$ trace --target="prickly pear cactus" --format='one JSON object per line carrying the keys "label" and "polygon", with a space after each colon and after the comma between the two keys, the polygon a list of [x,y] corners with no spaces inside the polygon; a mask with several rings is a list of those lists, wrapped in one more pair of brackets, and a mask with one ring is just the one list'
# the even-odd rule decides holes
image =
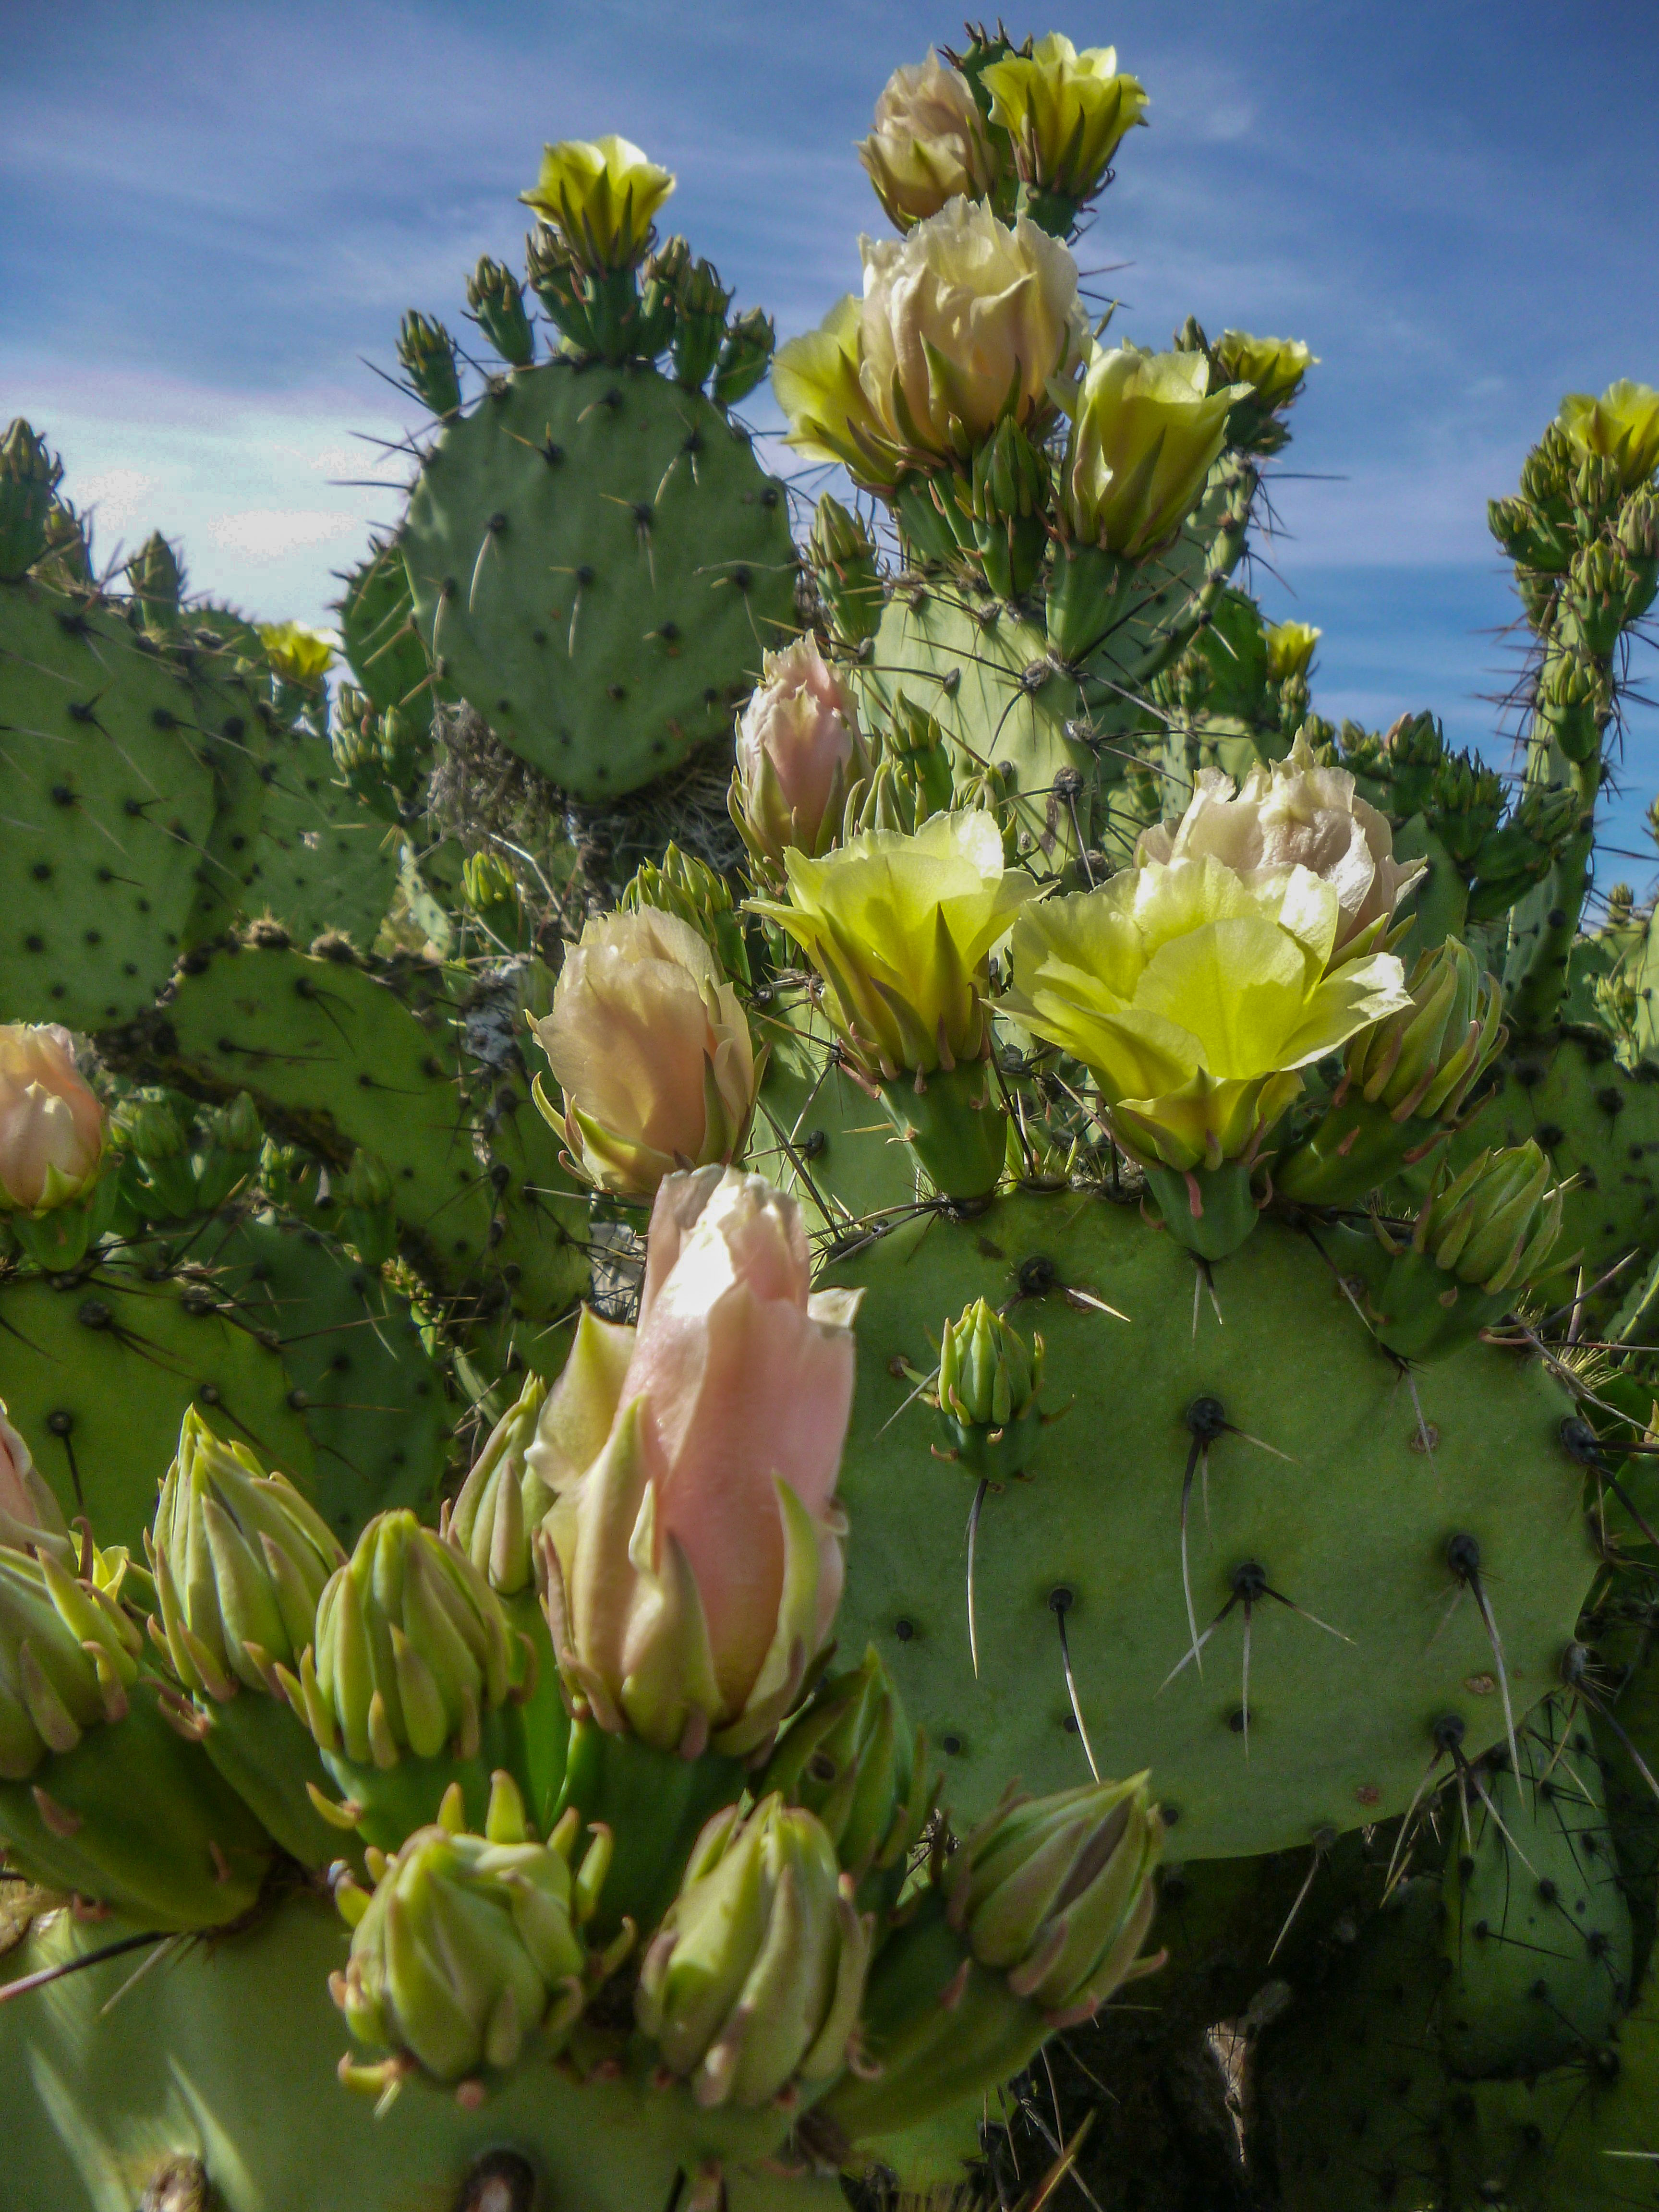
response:
{"label": "prickly pear cactus", "polygon": [[[12,931],[0,954],[0,2111],[20,2201],[75,2207],[743,2212],[1037,2209],[1074,2179],[1098,2212],[1439,2212],[1646,2202],[1659,1873],[1659,1364],[1652,904],[1595,878],[1610,747],[1634,708],[1658,566],[1659,395],[1636,383],[1568,398],[1492,519],[1531,636],[1519,787],[1419,712],[1378,733],[1316,714],[1318,629],[1263,620],[1246,562],[1314,356],[1303,343],[1185,324],[1165,352],[1089,325],[1071,244],[1147,109],[1114,52],[996,30],[894,74],[859,154],[896,235],[863,242],[863,286],[786,345],[661,219],[675,179],[618,137],[544,149],[521,278],[485,256],[464,296],[498,364],[480,372],[440,319],[403,318],[397,371],[427,416],[405,516],[343,577],[335,639],[201,602],[160,536],[102,580],[47,439],[18,422],[0,440],[0,661]],[[769,368],[791,450],[841,474],[809,515],[737,411]]]}

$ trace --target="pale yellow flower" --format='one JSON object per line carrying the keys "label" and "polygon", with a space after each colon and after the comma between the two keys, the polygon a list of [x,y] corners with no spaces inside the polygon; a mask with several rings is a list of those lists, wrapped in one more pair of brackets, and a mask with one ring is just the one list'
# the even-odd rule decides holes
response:
{"label": "pale yellow flower", "polygon": [[1076,392],[1065,397],[1073,423],[1060,484],[1065,521],[1073,540],[1136,558],[1170,537],[1200,499],[1210,469],[1223,450],[1230,408],[1249,387],[1233,385],[1210,391],[1208,361],[1198,351],[1155,355],[1127,347],[1095,349]]}
{"label": "pale yellow flower", "polygon": [[568,141],[544,146],[537,185],[519,197],[561,233],[574,258],[593,273],[630,267],[641,258],[650,240],[654,216],[676,187],[672,173],[652,162],[641,149],[614,133],[591,142]]}
{"label": "pale yellow flower", "polygon": [[1000,829],[990,814],[970,810],[930,817],[913,836],[883,830],[866,831],[818,860],[793,850],[785,854],[788,902],[755,901],[752,906],[795,938],[830,988],[826,1011],[858,1059],[873,1073],[891,1080],[901,1070],[927,1073],[979,1059],[984,1048],[983,994],[990,951],[1036,886],[1024,871],[1006,868]]}
{"label": "pale yellow flower", "polygon": [[1319,362],[1303,342],[1270,337],[1259,338],[1246,331],[1226,330],[1212,349],[1225,375],[1235,383],[1250,386],[1261,405],[1270,411],[1285,405],[1296,396],[1309,368]]}
{"label": "pale yellow flower", "polygon": [[1295,621],[1288,621],[1266,629],[1267,670],[1269,680],[1281,683],[1289,678],[1305,676],[1323,631],[1319,628]]}
{"label": "pale yellow flower", "polygon": [[1618,380],[1599,398],[1578,392],[1565,396],[1557,419],[1566,437],[1583,453],[1607,457],[1617,464],[1624,489],[1632,490],[1647,483],[1659,465],[1659,390],[1626,380]]}
{"label": "pale yellow flower", "polygon": [[274,672],[286,681],[307,690],[314,687],[333,665],[337,642],[331,635],[296,622],[289,621],[276,624],[260,625],[257,633]]}
{"label": "pale yellow flower", "polygon": [[1249,1155],[1300,1091],[1299,1070],[1410,1002],[1399,960],[1380,953],[1328,969],[1341,915],[1336,890],[1303,866],[1268,872],[1249,882],[1209,854],[1127,870],[1097,890],[1026,908],[1015,924],[1012,948],[1015,988],[998,1004],[1015,1024],[1082,1061],[1091,1072],[1126,1149],[1152,1163],[1187,1171]]}
{"label": "pale yellow flower", "polygon": [[1118,72],[1115,48],[1105,47],[1079,52],[1063,34],[1053,32],[1038,42],[1030,56],[1011,55],[986,67],[982,80],[992,98],[992,118],[1010,132],[1019,175],[1029,184],[1079,202],[1093,194],[1128,130],[1145,122],[1147,94],[1136,77]]}

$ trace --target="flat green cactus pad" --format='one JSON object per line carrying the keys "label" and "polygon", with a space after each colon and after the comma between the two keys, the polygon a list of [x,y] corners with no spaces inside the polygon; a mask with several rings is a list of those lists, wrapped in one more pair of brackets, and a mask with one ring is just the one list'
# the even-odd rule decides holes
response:
{"label": "flat green cactus pad", "polygon": [[916,1174],[908,1147],[897,1141],[881,1103],[869,1097],[832,1054],[833,1035],[823,1015],[798,992],[779,987],[768,1005],[750,1007],[750,1027],[757,1046],[764,1045],[769,1054],[750,1149],[760,1171],[799,1199],[812,1233],[822,1233],[832,1243],[860,1235],[860,1223],[885,1218],[915,1201]]}
{"label": "flat green cactus pad", "polygon": [[[466,2112],[449,2094],[414,2081],[378,2119],[373,2099],[349,2094],[334,2076],[349,2040],[326,1981],[345,1961],[349,1936],[329,1904],[296,1896],[245,1932],[176,1952],[100,2016],[145,1954],[128,1953],[0,2007],[0,2069],[15,2088],[7,2101],[6,2185],[15,2203],[64,2212],[127,2212],[176,2161],[197,2160],[218,2212],[444,2212],[465,2202],[520,2212],[516,2196],[465,2197],[470,2174],[487,2153],[512,2153],[540,2182],[536,2203],[566,2212],[658,2212],[710,2153],[722,2154],[730,2212],[841,2212],[845,2202],[834,2182],[779,2179],[761,2165],[787,2128],[786,2115],[702,2116],[685,2093],[652,2092],[626,2081],[577,2085],[532,2054],[480,2108]],[[114,1918],[88,1928],[62,1911],[39,1923],[0,1969],[9,1979],[84,1954],[131,1931]]]}
{"label": "flat green cactus pad", "polygon": [[228,1303],[220,1287],[204,1273],[151,1282],[105,1268],[61,1291],[41,1280],[9,1283],[0,1293],[4,1401],[67,1515],[88,1514],[101,1544],[125,1543],[142,1557],[142,1537],[152,1517],[158,1486],[175,1452],[183,1414],[193,1403],[217,1429],[249,1444],[267,1465],[281,1468],[314,1499],[312,1440],[289,1398],[292,1384],[280,1356]]}
{"label": "flat green cactus pad", "polygon": [[318,1231],[254,1219],[215,1246],[216,1281],[250,1328],[275,1333],[314,1455],[313,1501],[348,1547],[370,1514],[397,1505],[427,1506],[433,1501],[448,1460],[449,1424],[441,1382],[408,1304],[368,1269],[328,1243]]}
{"label": "flat green cactus pad", "polygon": [[279,746],[243,883],[241,905],[247,916],[270,915],[284,924],[298,944],[307,945],[325,932],[343,933],[362,951],[370,951],[398,887],[399,839],[337,782],[330,748],[314,737],[295,736]]}
{"label": "flat green cactus pad", "polygon": [[484,716],[503,742],[562,788],[586,801],[623,794],[673,767],[695,744],[728,732],[732,711],[757,679],[763,650],[782,645],[793,632],[794,556],[781,485],[761,471],[746,437],[711,403],[643,368],[580,367],[562,359],[513,376],[440,435],[413,495],[402,541],[421,635],[447,681]]}
{"label": "flat green cactus pad", "polygon": [[146,648],[119,615],[31,583],[0,586],[0,752],[8,796],[0,814],[0,873],[9,888],[8,913],[0,929],[0,1001],[9,1019],[57,1020],[88,1030],[131,1018],[165,984],[213,871],[208,842],[223,798],[222,776],[234,769],[254,722],[252,697],[241,682],[211,678],[200,659]]}
{"label": "flat green cactus pad", "polygon": [[[1436,1765],[1435,1723],[1455,1715],[1471,1758],[1505,1729],[1493,1650],[1474,1598],[1447,1563],[1453,1536],[1475,1538],[1519,1712],[1550,1689],[1593,1572],[1577,1469],[1559,1440],[1567,1401],[1537,1365],[1479,1345],[1415,1378],[1434,1449],[1425,1453],[1410,1389],[1307,1238],[1269,1218],[1215,1274],[1218,1322],[1187,1254],[1131,1211],[1065,1191],[1006,1199],[969,1222],[925,1215],[830,1271],[828,1280],[863,1286],[858,1390],[841,1486],[853,1530],[838,1632],[848,1650],[873,1638],[945,1762],[946,1799],[963,1818],[987,1810],[1012,1776],[1038,1792],[1086,1780],[1089,1763],[1072,1717],[1063,1662],[1069,1653],[1090,1742],[1103,1774],[1151,1769],[1183,1859],[1289,1849],[1401,1811]],[[978,1679],[969,1661],[965,1536],[975,1485],[930,1448],[943,1437],[910,1377],[935,1365],[939,1326],[981,1294],[1048,1345],[1045,1407],[1061,1418],[1043,1434],[1036,1475],[986,1496],[975,1541]],[[1193,1615],[1205,1644],[1197,1667],[1182,1585],[1180,1499],[1194,1437],[1185,1416],[1201,1397],[1217,1399],[1228,1424],[1194,1471],[1188,1520]],[[1249,1744],[1244,1736],[1244,1605],[1251,1571],[1267,1583],[1251,1602]]]}

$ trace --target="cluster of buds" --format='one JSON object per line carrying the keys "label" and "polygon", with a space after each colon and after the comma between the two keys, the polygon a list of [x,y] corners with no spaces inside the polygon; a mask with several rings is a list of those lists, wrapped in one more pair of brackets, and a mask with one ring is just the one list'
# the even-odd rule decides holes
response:
{"label": "cluster of buds", "polygon": [[624,1197],[650,1198],[668,1173],[740,1158],[757,1099],[761,1073],[744,1014],[709,942],[678,915],[643,908],[594,917],[566,955],[549,1015],[531,1024],[562,1094],[562,1109],[554,1106],[539,1075],[532,1086],[539,1110],[568,1139],[572,1163],[597,1188]]}
{"label": "cluster of buds", "polygon": [[342,684],[337,691],[331,746],[336,769],[352,796],[386,822],[403,823],[416,805],[415,790],[428,750],[410,714],[395,706],[378,714],[370,698],[353,687]]}
{"label": "cluster of buds", "polygon": [[818,501],[807,550],[813,576],[836,638],[856,649],[876,635],[884,605],[884,594],[873,539],[863,522],[826,491]]}
{"label": "cluster of buds", "polygon": [[852,1876],[843,1872],[824,1825],[808,1810],[788,1808],[776,1792],[763,1798],[745,1818],[732,1807],[710,1821],[694,1849],[678,1892],[642,1962],[635,2003],[639,2027],[659,2047],[663,2081],[685,2080],[700,2106],[756,2110],[842,2073],[859,2017],[871,1952],[873,1923],[856,1909]]}
{"label": "cluster of buds", "polygon": [[610,1836],[596,1831],[580,1863],[572,1864],[580,1821],[573,1813],[544,1844],[529,1832],[520,1795],[508,1773],[495,1772],[482,1834],[466,1832],[455,1797],[446,1802],[440,1820],[416,1830],[391,1858],[371,1852],[372,1893],[346,1875],[335,1882],[335,1900],[353,1933],[347,1966],[330,1978],[330,1991],[358,2041],[391,2049],[392,2057],[369,2064],[347,2056],[338,2068],[344,2086],[386,2100],[416,2069],[442,2084],[464,2085],[462,2102],[475,2103],[483,2092],[481,2073],[510,2069],[530,2045],[556,2057],[582,2010],[588,1984],[619,1961],[615,1953],[592,1960],[581,1932],[595,1910],[610,1861]]}
{"label": "cluster of buds", "polygon": [[651,909],[675,915],[693,928],[714,948],[727,978],[746,988],[752,981],[744,926],[726,878],[696,856],[683,852],[671,841],[659,861],[644,861],[623,890],[618,903],[624,913]]}
{"label": "cluster of buds", "polygon": [[1426,1362],[1445,1357],[1503,1316],[1538,1279],[1559,1234],[1564,1192],[1552,1183],[1550,1161],[1530,1139],[1522,1146],[1487,1151],[1455,1176],[1443,1163],[1407,1238],[1399,1238],[1378,1219],[1376,1235],[1389,1264],[1371,1294],[1380,1342],[1401,1358]]}
{"label": "cluster of buds", "polygon": [[754,908],[799,943],[827,986],[826,1010],[843,1043],[847,1062],[860,1072],[939,1188],[952,1199],[975,1199],[993,1188],[1001,1170],[1006,1136],[994,1100],[988,1059],[990,1032],[985,1005],[990,951],[1036,886],[1029,874],[1006,866],[1001,832],[990,813],[969,809],[932,817],[911,836],[872,830],[816,860],[792,849],[784,855],[787,901],[757,900]]}
{"label": "cluster of buds", "polygon": [[1337,1206],[1356,1202],[1404,1167],[1425,1158],[1448,1134],[1473,1086],[1505,1041],[1500,987],[1461,941],[1450,939],[1420,956],[1409,980],[1410,1004],[1356,1036],[1348,1046],[1343,1073],[1317,1126],[1274,1166],[1279,1194],[1298,1203]]}

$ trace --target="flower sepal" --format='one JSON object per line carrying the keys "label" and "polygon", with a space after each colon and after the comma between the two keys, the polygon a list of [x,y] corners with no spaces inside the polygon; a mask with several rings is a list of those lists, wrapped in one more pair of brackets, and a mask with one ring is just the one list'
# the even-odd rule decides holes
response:
{"label": "flower sepal", "polygon": [[896,1132],[938,1191],[953,1201],[972,1201],[988,1198],[1000,1180],[1006,1158],[1006,1120],[989,1057],[879,1083],[880,1102]]}
{"label": "flower sepal", "polygon": [[1201,1260],[1211,1262],[1228,1257],[1243,1245],[1260,1219],[1261,1204],[1252,1188],[1252,1162],[1248,1158],[1225,1159],[1215,1165],[1177,1170],[1165,1165],[1142,1164],[1149,1191],[1156,1201],[1162,1221],[1174,1238]]}

